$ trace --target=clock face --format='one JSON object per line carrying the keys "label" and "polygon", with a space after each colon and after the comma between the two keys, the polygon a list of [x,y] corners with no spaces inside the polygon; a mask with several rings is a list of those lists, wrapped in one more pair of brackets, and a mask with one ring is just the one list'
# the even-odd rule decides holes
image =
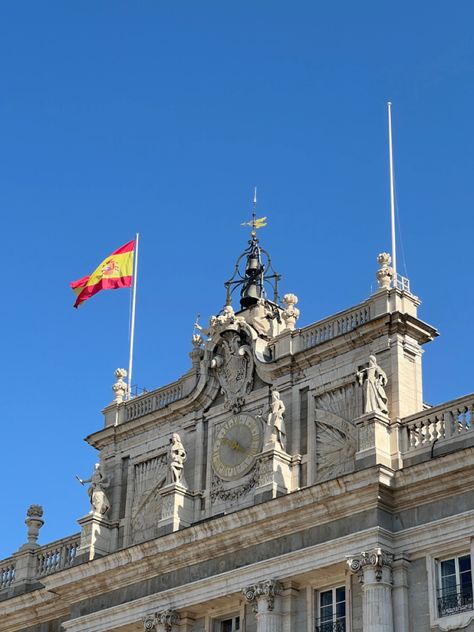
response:
{"label": "clock face", "polygon": [[252,467],[257,453],[261,450],[261,432],[260,425],[252,416],[245,414],[240,414],[234,416],[219,426],[215,436],[212,454],[212,467],[219,477],[225,480],[234,480],[246,474]]}

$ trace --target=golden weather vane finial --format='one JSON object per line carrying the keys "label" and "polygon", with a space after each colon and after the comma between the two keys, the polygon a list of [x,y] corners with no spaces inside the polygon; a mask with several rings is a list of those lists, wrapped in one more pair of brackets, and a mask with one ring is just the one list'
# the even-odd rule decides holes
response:
{"label": "golden weather vane finial", "polygon": [[245,226],[249,226],[252,228],[251,235],[254,239],[256,236],[256,230],[264,227],[268,224],[266,223],[267,217],[256,218],[257,194],[257,187],[255,187],[254,190],[253,207],[252,218],[250,221],[244,222],[240,225]]}

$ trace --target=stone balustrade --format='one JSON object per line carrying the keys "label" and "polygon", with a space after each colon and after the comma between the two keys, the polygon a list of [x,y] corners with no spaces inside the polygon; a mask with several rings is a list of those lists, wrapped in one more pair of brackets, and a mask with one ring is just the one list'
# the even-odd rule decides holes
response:
{"label": "stone balustrade", "polygon": [[36,576],[39,578],[69,567],[73,564],[80,542],[80,534],[73,535],[42,547],[37,551]]}
{"label": "stone balustrade", "polygon": [[170,404],[184,397],[184,386],[182,382],[177,382],[169,386],[155,391],[151,393],[147,393],[133,399],[126,404],[125,413],[125,420],[128,421],[141,417],[147,414],[165,407]]}
{"label": "stone balustrade", "polygon": [[402,431],[404,435],[404,452],[409,453],[424,447],[431,446],[436,442],[440,442],[464,435],[473,431],[474,411],[474,393],[455,400],[420,412],[407,417],[402,420]]}
{"label": "stone balustrade", "polygon": [[340,313],[333,317],[324,320],[300,330],[300,350],[305,350],[325,342],[335,337],[349,332],[361,325],[367,322],[371,319],[371,312],[370,305],[367,304],[359,308],[345,311]]}
{"label": "stone balustrade", "polygon": [[9,558],[0,562],[0,590],[9,587],[14,583],[15,579],[15,573],[16,567],[15,562],[13,558]]}

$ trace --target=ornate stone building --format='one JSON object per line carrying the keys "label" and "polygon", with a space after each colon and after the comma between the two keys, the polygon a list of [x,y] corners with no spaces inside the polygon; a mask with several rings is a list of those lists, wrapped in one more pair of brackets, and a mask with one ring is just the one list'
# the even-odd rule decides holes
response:
{"label": "ornate stone building", "polygon": [[[342,632],[427,632],[431,630],[474,630],[471,565],[474,536],[474,394],[432,408],[424,404],[422,388],[422,347],[437,335],[436,329],[417,318],[418,301],[404,280],[394,279],[388,254],[379,255],[378,290],[364,302],[299,330],[297,297],[289,293],[279,302],[276,273],[256,237],[254,216],[252,236],[227,286],[227,306],[192,338],[191,369],[176,382],[129,399],[125,370],[117,370],[113,402],[104,409],[104,427],[86,439],[99,453],[99,462],[88,482],[92,512],[79,520],[81,532],[45,546],[37,544],[43,509],[34,505],[27,511],[28,542],[0,565],[0,632]],[[240,310],[232,309],[233,293],[240,293]],[[273,288],[271,299],[267,296],[268,282]]]}

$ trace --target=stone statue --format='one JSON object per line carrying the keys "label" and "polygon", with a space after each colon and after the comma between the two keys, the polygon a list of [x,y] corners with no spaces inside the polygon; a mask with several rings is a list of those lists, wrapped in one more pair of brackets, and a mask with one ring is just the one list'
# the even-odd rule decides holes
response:
{"label": "stone statue", "polygon": [[88,493],[92,509],[92,513],[104,516],[110,509],[110,503],[106,494],[104,488],[109,486],[108,482],[101,472],[101,467],[100,463],[96,463],[90,479],[83,479],[76,477],[82,485],[89,483]]}
{"label": "stone statue", "polygon": [[286,452],[286,436],[284,419],[285,407],[277,390],[272,390],[270,410],[267,420],[267,424],[272,436],[276,433],[276,439],[279,443],[282,449]]}
{"label": "stone statue", "polygon": [[288,329],[294,330],[296,321],[299,317],[301,311],[295,306],[298,302],[298,298],[295,294],[289,293],[285,294],[282,301],[285,307],[283,311],[282,316],[286,324]]}
{"label": "stone statue", "polygon": [[124,398],[126,398],[128,391],[128,386],[123,378],[127,377],[127,372],[124,368],[119,368],[113,373],[118,380],[113,384],[112,389],[115,394],[115,403],[119,404],[123,402]]}
{"label": "stone statue", "polygon": [[394,280],[394,272],[391,266],[391,258],[390,254],[384,252],[377,255],[377,261],[381,266],[379,270],[377,271],[376,276],[379,285],[379,289],[390,289],[391,285]]}
{"label": "stone statue", "polygon": [[170,483],[185,485],[183,473],[184,466],[187,456],[186,452],[180,438],[179,434],[173,433],[170,441],[170,445],[168,453],[168,462]]}
{"label": "stone statue", "polygon": [[384,388],[388,380],[385,372],[378,366],[375,355],[370,355],[368,367],[357,371],[356,375],[359,385],[365,387],[364,392],[365,396],[364,407],[364,413],[377,412],[388,414],[388,409],[387,405],[388,399]]}

